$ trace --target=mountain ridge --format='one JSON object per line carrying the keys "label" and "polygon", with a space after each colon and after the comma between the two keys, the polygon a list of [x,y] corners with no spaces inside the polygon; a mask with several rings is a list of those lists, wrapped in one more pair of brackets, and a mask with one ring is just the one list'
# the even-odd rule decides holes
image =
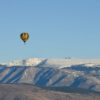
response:
{"label": "mountain ridge", "polygon": [[100,65],[100,59],[86,59],[72,58],[61,58],[63,59],[59,58],[58,59],[56,58],[57,59],[52,58],[48,59],[44,58],[27,58],[29,59],[18,60],[4,63],[0,63],[3,65],[12,66],[38,66],[38,65],[43,63],[43,64],[47,63],[48,64],[53,65],[57,67],[65,67],[63,66],[68,67],[69,67],[73,65],[77,65],[84,64],[86,66],[87,66],[91,67],[96,65]]}
{"label": "mountain ridge", "polygon": [[[0,65],[0,83],[8,83],[6,84],[14,83],[18,84],[19,83],[26,83],[38,86],[56,86],[54,87],[60,86],[64,86],[75,87],[84,88],[97,91],[100,91],[100,68],[99,61],[100,59],[96,60],[96,59],[89,60],[88,58],[88,62],[86,58],[85,60],[83,59],[69,58],[67,59],[44,59],[46,58],[41,59],[37,58],[33,58],[33,59],[20,60],[16,62],[5,63]],[[93,62],[94,61],[96,62]]]}

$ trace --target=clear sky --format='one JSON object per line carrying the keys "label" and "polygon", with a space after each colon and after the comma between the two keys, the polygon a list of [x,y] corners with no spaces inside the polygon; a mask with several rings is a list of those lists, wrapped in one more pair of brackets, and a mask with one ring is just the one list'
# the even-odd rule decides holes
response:
{"label": "clear sky", "polygon": [[[41,58],[64,58],[70,56],[68,57],[83,58],[100,58],[100,0],[0,0],[0,62],[6,62],[19,59],[32,58],[36,57]],[[22,32],[27,32],[30,34],[30,38],[24,46],[24,44],[20,38],[20,33]]]}

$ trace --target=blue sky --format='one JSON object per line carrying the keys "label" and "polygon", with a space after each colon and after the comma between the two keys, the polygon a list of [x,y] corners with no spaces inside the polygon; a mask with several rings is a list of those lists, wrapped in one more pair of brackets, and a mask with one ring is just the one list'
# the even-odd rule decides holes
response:
{"label": "blue sky", "polygon": [[[70,57],[81,58],[100,58],[100,0],[0,0],[0,62],[5,62],[20,59],[39,57],[40,58],[44,57],[45,58],[64,58],[70,56]],[[22,32],[27,32],[30,34],[30,38],[27,42],[25,46],[20,38],[20,33]]]}

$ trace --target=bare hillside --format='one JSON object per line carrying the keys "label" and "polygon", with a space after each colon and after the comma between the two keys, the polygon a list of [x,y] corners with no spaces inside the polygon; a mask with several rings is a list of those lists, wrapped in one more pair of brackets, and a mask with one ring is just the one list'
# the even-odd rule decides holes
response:
{"label": "bare hillside", "polygon": [[0,100],[100,100],[100,96],[96,94],[88,94],[72,93],[57,92],[55,91],[47,90],[34,86],[30,85],[14,84],[0,84]]}

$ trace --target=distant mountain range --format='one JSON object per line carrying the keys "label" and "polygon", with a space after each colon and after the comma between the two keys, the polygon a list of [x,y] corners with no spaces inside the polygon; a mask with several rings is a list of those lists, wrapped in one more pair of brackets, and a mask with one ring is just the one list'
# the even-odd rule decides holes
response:
{"label": "distant mountain range", "polygon": [[60,86],[77,87],[83,88],[91,90],[100,91],[100,59],[82,59],[72,58],[58,59],[54,59],[36,58],[32,58],[28,59],[21,60],[5,63],[1,63],[0,68],[0,83],[26,83],[38,86],[53,86],[55,87]]}

